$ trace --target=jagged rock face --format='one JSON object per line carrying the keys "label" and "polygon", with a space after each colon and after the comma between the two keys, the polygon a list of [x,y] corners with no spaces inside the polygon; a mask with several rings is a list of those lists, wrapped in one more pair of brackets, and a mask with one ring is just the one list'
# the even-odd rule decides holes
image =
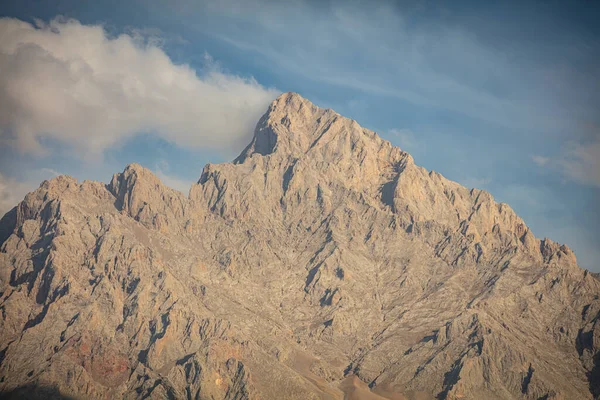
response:
{"label": "jagged rock face", "polygon": [[187,197],[164,186],[151,172],[138,165],[130,165],[107,185],[60,176],[43,184],[0,221],[0,388],[6,396],[91,398],[296,399],[358,398],[373,399],[591,399],[600,397],[600,279],[578,267],[570,248],[535,238],[521,219],[505,204],[497,204],[487,192],[469,189],[415,165],[411,156],[333,111],[318,108],[297,94],[287,93],[275,100],[258,124],[253,141],[232,164],[207,165]]}

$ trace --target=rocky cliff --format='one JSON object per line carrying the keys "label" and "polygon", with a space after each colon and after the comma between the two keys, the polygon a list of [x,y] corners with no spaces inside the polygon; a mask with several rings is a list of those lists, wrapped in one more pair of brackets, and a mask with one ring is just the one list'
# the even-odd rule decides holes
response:
{"label": "rocky cliff", "polygon": [[146,168],[131,164],[107,185],[60,176],[43,184],[0,220],[0,390],[7,398],[308,399],[591,399],[600,397],[600,279],[577,266],[575,255],[567,246],[536,238],[508,205],[496,202],[488,192],[464,187],[414,164],[412,156],[330,109],[321,109],[296,94],[287,92],[274,101],[257,125],[252,143],[231,163],[206,166],[187,196],[168,188]]}

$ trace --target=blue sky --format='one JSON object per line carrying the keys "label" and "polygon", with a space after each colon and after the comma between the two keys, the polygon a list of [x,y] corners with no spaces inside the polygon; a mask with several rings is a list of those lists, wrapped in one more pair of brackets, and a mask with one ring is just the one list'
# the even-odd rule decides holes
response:
{"label": "blue sky", "polygon": [[549,237],[573,248],[582,266],[600,272],[600,26],[600,7],[592,2],[479,2],[303,1],[227,0],[213,4],[200,1],[21,1],[0,4],[0,32],[0,182],[0,205],[6,209],[42,181],[58,173],[104,181],[133,161],[151,168],[170,185],[183,191],[199,176],[204,163],[230,161],[250,138],[252,126],[272,98],[283,91],[295,91],[319,105],[332,108],[412,153],[417,163],[470,187],[486,188],[497,200],[507,202],[522,216],[538,237]]}

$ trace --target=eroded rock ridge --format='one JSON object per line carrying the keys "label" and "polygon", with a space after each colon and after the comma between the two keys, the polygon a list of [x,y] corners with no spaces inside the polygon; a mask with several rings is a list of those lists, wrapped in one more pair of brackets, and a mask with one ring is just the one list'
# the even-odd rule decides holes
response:
{"label": "eroded rock ridge", "polygon": [[208,164],[187,196],[164,185],[150,170],[132,164],[106,185],[62,176],[45,182],[0,221],[0,390],[5,396],[46,397],[56,395],[83,399],[141,398],[212,399],[338,399],[591,399],[600,397],[600,279],[578,266],[569,247],[535,237],[508,205],[496,203],[488,192],[464,187],[414,164],[413,157],[351,120],[316,106],[296,94],[287,92],[274,101],[257,125],[253,141],[232,163]]}

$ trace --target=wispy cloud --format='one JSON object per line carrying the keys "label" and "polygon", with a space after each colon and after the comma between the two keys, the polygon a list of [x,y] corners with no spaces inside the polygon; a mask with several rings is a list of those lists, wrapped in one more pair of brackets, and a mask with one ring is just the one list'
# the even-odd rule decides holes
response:
{"label": "wispy cloud", "polygon": [[62,175],[61,173],[53,169],[49,168],[43,168],[40,170],[44,173],[46,173],[54,177],[61,175]]}
{"label": "wispy cloud", "polygon": [[583,144],[574,144],[569,147],[566,152],[559,161],[560,164],[564,169],[565,174],[572,179],[581,183],[600,187],[600,134],[591,143]]}
{"label": "wispy cloud", "polygon": [[569,142],[565,147],[563,152],[553,157],[549,157],[537,155],[532,156],[532,160],[540,167],[546,167],[559,172],[564,179],[581,184],[600,187],[600,133],[585,143],[579,142]]}
{"label": "wispy cloud", "polygon": [[36,187],[28,183],[19,182],[0,174],[0,218],[26,196],[24,195]]}
{"label": "wispy cloud", "polygon": [[546,157],[538,155],[532,155],[531,158],[534,163],[541,167],[545,166],[552,160],[548,157]]}
{"label": "wispy cloud", "polygon": [[247,141],[255,123],[278,92],[264,87],[253,79],[225,73],[207,57],[203,71],[198,73],[187,65],[175,65],[160,47],[156,38],[141,30],[110,38],[102,26],[81,25],[77,20],[56,19],[47,24],[39,22],[35,26],[16,19],[2,18],[0,22],[0,119],[0,137],[4,145],[12,145],[26,153],[43,153],[45,149],[40,142],[40,138],[49,138],[72,147],[82,157],[101,155],[102,151],[140,132],[151,132],[182,146],[218,148],[239,147]]}
{"label": "wispy cloud", "polygon": [[405,151],[411,152],[420,146],[419,145],[418,140],[412,130],[404,128],[405,129],[393,129],[389,131],[389,135],[394,138],[400,148]]}
{"label": "wispy cloud", "polygon": [[469,178],[461,179],[460,182],[463,185],[469,188],[476,188],[480,189],[484,188],[492,182],[492,179],[488,177],[484,178]]}
{"label": "wispy cloud", "polygon": [[168,161],[164,160],[161,160],[155,165],[154,170],[158,178],[167,186],[171,188],[181,192],[187,195],[194,181],[190,180],[183,179],[174,175],[170,174],[170,167]]}
{"label": "wispy cloud", "polygon": [[[518,125],[526,129],[536,128],[557,131],[562,128],[568,113],[563,106],[581,95],[582,91],[591,96],[599,85],[589,81],[585,87],[585,76],[580,77],[563,64],[524,64],[512,46],[488,46],[474,33],[458,25],[440,22],[418,24],[405,16],[410,12],[390,2],[375,2],[367,8],[362,2],[320,2],[300,1],[292,3],[251,2],[229,1],[219,4],[195,6],[193,2],[179,1],[180,8],[193,15],[196,28],[244,51],[259,54],[265,67],[282,70],[316,81],[373,94],[397,98],[420,106],[433,107],[451,111],[504,126]],[[578,80],[577,85],[556,85],[564,80]],[[227,31],[218,27],[228,26]]]}
{"label": "wispy cloud", "polygon": [[25,196],[29,192],[33,191],[38,188],[41,181],[45,179],[50,179],[59,175],[56,171],[46,168],[42,168],[37,170],[28,171],[27,178],[23,180],[21,180],[5,175],[0,172],[0,218],[7,212],[19,203]]}

